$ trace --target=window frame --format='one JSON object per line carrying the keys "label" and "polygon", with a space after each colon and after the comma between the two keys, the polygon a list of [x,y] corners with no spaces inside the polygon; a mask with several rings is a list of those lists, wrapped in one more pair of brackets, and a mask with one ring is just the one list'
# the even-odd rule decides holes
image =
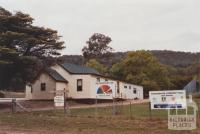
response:
{"label": "window frame", "polygon": [[[77,79],[77,92],[82,92],[83,90],[83,79]],[[79,80],[81,83],[81,85],[79,85]]]}
{"label": "window frame", "polygon": [[96,79],[98,84],[99,81],[100,83],[100,77],[98,77]]}
{"label": "window frame", "polygon": [[137,94],[137,89],[135,87],[133,90],[133,94]]}
{"label": "window frame", "polygon": [[40,91],[46,91],[46,83],[41,83],[40,86]]}
{"label": "window frame", "polygon": [[33,89],[31,84],[30,86],[31,90],[31,93],[33,93]]}
{"label": "window frame", "polygon": [[117,81],[117,92],[119,95],[120,92],[119,81]]}

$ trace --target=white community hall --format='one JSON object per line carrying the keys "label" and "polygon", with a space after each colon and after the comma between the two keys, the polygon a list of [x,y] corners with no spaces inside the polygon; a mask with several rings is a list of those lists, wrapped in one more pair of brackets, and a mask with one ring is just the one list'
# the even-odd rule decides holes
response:
{"label": "white community hall", "polygon": [[57,64],[47,69],[46,69],[38,75],[34,81],[26,85],[26,99],[35,100],[52,100],[54,97],[56,92],[59,90],[63,91],[63,90],[67,91],[67,97],[73,99],[111,99],[115,98],[126,99],[143,99],[143,87],[130,83],[105,76],[102,75],[94,69],[87,67],[73,64],[69,63],[64,63],[60,64]]}

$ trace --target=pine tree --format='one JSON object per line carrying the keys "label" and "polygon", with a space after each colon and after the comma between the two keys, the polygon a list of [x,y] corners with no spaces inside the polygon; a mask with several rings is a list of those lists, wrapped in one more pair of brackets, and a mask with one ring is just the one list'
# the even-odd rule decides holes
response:
{"label": "pine tree", "polygon": [[23,84],[28,81],[30,81],[36,76],[38,72],[44,65],[40,64],[45,63],[46,59],[49,59],[49,57],[56,56],[60,55],[60,50],[64,49],[64,42],[60,41],[60,37],[56,31],[49,28],[46,28],[33,25],[33,19],[30,15],[20,12],[12,13],[1,7],[0,8],[0,78],[0,86],[4,85],[3,88],[7,88],[12,87],[12,83],[16,83],[13,85],[18,85]]}

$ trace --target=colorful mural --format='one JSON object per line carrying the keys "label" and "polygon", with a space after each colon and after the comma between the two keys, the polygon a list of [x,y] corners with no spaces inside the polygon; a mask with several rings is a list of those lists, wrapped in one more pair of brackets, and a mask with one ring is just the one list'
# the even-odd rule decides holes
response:
{"label": "colorful mural", "polygon": [[98,94],[112,94],[112,90],[110,86],[108,85],[104,85],[106,84],[102,85],[99,87],[98,86],[97,93]]}

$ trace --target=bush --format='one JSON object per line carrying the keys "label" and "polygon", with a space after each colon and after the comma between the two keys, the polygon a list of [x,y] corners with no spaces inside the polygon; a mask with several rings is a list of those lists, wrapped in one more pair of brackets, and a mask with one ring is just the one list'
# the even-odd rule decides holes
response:
{"label": "bush", "polygon": [[195,93],[191,95],[193,96],[191,97],[196,98],[200,98],[200,93]]}
{"label": "bush", "polygon": [[0,92],[0,98],[4,98],[5,96],[6,95],[2,92]]}

